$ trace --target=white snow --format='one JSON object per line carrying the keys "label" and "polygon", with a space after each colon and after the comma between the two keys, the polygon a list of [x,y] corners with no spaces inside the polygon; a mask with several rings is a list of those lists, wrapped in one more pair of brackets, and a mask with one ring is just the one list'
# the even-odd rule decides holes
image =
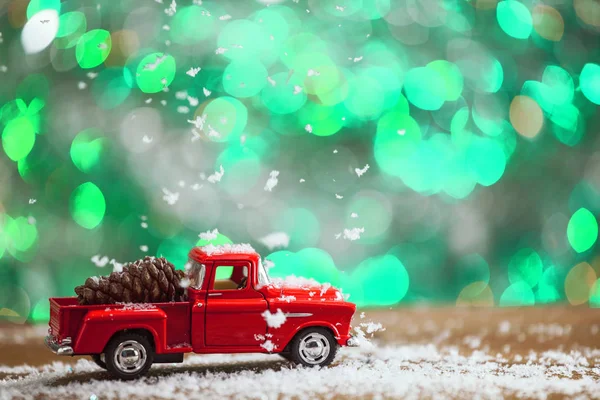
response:
{"label": "white snow", "polygon": [[209,244],[200,248],[208,255],[217,255],[230,253],[235,254],[249,254],[256,253],[255,249],[249,244],[231,244],[215,245]]}
{"label": "white snow", "polygon": [[[207,355],[188,355],[183,364],[156,364],[151,371],[151,376],[132,382],[107,379],[105,374],[90,359],[80,359],[73,365],[58,361],[38,368],[25,365],[14,367],[0,366],[0,373],[8,375],[0,381],[0,398],[40,398],[57,399],[68,398],[89,399],[92,395],[112,399],[146,398],[167,399],[196,398],[210,399],[231,398],[241,399],[316,398],[472,398],[501,399],[507,397],[546,399],[550,393],[559,398],[593,398],[600,390],[600,383],[596,377],[597,369],[586,366],[583,359],[600,355],[599,350],[585,349],[575,352],[546,352],[535,356],[525,364],[511,365],[503,357],[476,350],[469,354],[461,354],[456,347],[438,347],[432,344],[422,345],[414,344],[367,348],[345,348],[340,351],[338,359],[331,367],[319,369],[292,367],[278,356],[265,354]],[[273,352],[275,345],[268,340],[261,347]],[[218,367],[236,365],[233,370]]]}
{"label": "white snow", "polygon": [[168,189],[164,188],[162,190],[164,195],[163,196],[163,200],[167,202],[167,204],[172,205],[176,204],[179,199],[179,192],[170,192]]}
{"label": "white snow", "polygon": [[286,248],[289,246],[290,238],[288,234],[284,232],[273,232],[259,239],[259,242],[266,246],[270,250],[278,248]]}
{"label": "white snow", "polygon": [[274,170],[270,172],[269,177],[265,185],[264,190],[267,191],[271,192],[273,189],[278,183],[278,179],[279,171],[275,170]]}
{"label": "white snow", "polygon": [[278,299],[284,302],[291,303],[291,302],[296,300],[296,297],[292,295],[283,295],[278,298]]}
{"label": "white snow", "polygon": [[203,240],[209,241],[213,240],[217,238],[219,233],[217,228],[216,230],[216,228],[211,231],[209,230],[205,232],[199,234],[198,237]]}
{"label": "white snow", "polygon": [[360,177],[367,172],[370,167],[369,164],[366,164],[364,168],[360,169],[361,168],[355,168],[355,173],[356,173],[358,177]]}
{"label": "white snow", "polygon": [[222,165],[220,165],[219,171],[217,171],[213,174],[209,176],[208,176],[207,180],[211,183],[213,183],[220,182],[220,181],[223,176],[225,171],[224,170]]}
{"label": "white snow", "polygon": [[344,229],[343,234],[343,238],[348,240],[353,241],[360,239],[360,235],[365,232],[364,231],[364,227],[360,228],[355,227],[355,228],[348,229]]}
{"label": "white snow", "polygon": [[48,47],[52,42],[58,33],[59,23],[59,16],[55,9],[44,9],[35,14],[26,22],[21,34],[21,40],[25,53],[30,54],[38,53]]}
{"label": "white snow", "polygon": [[109,258],[106,256],[95,255],[91,257],[91,261],[98,267],[102,267],[106,266],[109,262]]}
{"label": "white snow", "polygon": [[192,67],[185,73],[188,75],[194,78],[201,69],[201,67]]}
{"label": "white snow", "polygon": [[203,89],[203,94],[206,96],[204,97],[209,97],[212,92],[208,89],[205,86]]}
{"label": "white snow", "polygon": [[142,245],[139,247],[142,252],[147,252],[149,248],[148,247],[147,245]]}
{"label": "white snow", "polygon": [[30,204],[35,204],[37,200],[34,198],[30,198],[28,202]]}
{"label": "white snow", "polygon": [[286,316],[282,311],[281,309],[277,309],[276,313],[272,313],[268,310],[266,310],[261,314],[267,323],[268,327],[272,328],[276,328],[275,329],[280,327],[284,324],[286,320]]}
{"label": "white snow", "polygon": [[312,133],[313,131],[313,129],[311,125],[310,124],[306,124],[305,129],[305,131],[309,132],[307,133]]}

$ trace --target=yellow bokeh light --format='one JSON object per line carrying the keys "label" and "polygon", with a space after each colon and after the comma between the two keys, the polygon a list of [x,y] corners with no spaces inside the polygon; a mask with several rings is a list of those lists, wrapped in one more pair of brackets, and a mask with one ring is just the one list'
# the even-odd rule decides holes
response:
{"label": "yellow bokeh light", "polygon": [[468,285],[462,289],[455,304],[460,307],[490,307],[494,306],[494,297],[490,287],[483,281],[478,281]]}
{"label": "yellow bokeh light", "polygon": [[570,304],[575,305],[580,305],[585,303],[589,300],[590,291],[597,278],[595,271],[588,263],[582,262],[572,268],[567,275],[564,283],[566,296]]}
{"label": "yellow bokeh light", "polygon": [[598,1],[588,0],[574,0],[574,8],[577,15],[582,21],[588,25],[600,28],[600,4]]}
{"label": "yellow bokeh light", "polygon": [[532,14],[534,29],[543,38],[548,40],[557,42],[562,38],[564,31],[564,21],[560,13],[553,7],[541,4],[535,6]]}
{"label": "yellow bokeh light", "polygon": [[511,102],[509,114],[511,123],[515,130],[521,135],[528,138],[533,138],[537,136],[543,125],[544,120],[542,110],[536,101],[527,96],[515,96]]}

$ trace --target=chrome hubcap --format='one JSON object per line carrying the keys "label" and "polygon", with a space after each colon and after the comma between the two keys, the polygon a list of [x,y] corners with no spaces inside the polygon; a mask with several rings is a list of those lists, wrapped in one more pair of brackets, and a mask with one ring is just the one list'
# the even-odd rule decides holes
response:
{"label": "chrome hubcap", "polygon": [[146,351],[143,345],[134,340],[128,340],[119,344],[114,354],[114,362],[116,367],[123,372],[128,373],[135,373],[141,370],[145,365],[147,357]]}
{"label": "chrome hubcap", "polygon": [[314,365],[322,363],[328,356],[330,352],[330,346],[329,342],[325,336],[316,332],[305,335],[300,342],[299,349],[299,354],[303,361],[309,364]]}

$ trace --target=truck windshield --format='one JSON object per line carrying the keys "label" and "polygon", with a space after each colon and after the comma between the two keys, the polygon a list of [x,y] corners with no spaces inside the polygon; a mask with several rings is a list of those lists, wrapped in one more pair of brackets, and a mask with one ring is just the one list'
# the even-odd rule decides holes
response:
{"label": "truck windshield", "polygon": [[270,280],[265,267],[264,266],[261,260],[262,259],[259,259],[258,268],[258,279],[259,287],[261,287],[269,284]]}

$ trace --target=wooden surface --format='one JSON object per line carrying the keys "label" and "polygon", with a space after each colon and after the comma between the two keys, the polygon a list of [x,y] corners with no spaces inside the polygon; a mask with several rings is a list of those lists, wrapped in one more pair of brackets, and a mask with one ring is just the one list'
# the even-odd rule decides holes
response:
{"label": "wooden surface", "polygon": [[[567,376],[561,372],[561,379],[579,379],[583,376],[593,384],[598,381],[600,358],[600,310],[581,307],[554,306],[538,308],[469,309],[465,308],[400,308],[392,310],[366,310],[363,318],[357,313],[352,325],[356,326],[367,321],[380,322],[386,330],[375,333],[373,341],[379,347],[392,346],[402,349],[421,349],[420,345],[468,356],[477,352],[503,359],[503,368],[514,366],[542,363],[551,371],[554,365],[559,366],[573,361],[568,355],[578,354],[577,373]],[[32,366],[44,366],[56,361],[75,364],[80,357],[56,357],[43,344],[44,327],[0,325],[0,365],[5,366],[0,372],[0,380],[20,378],[20,373],[8,368],[26,364]],[[191,370],[200,374],[217,371],[233,374],[245,370],[259,371],[266,370],[277,371],[287,364],[275,357],[274,362],[239,363],[232,365],[175,366],[151,373],[159,377]],[[53,384],[67,385],[72,382],[88,382],[95,379],[109,379],[103,371],[66,375]],[[600,392],[587,394],[585,391],[577,394],[583,398],[600,396]],[[507,397],[522,397],[511,393],[506,393]],[[563,397],[564,393],[553,397]]]}

